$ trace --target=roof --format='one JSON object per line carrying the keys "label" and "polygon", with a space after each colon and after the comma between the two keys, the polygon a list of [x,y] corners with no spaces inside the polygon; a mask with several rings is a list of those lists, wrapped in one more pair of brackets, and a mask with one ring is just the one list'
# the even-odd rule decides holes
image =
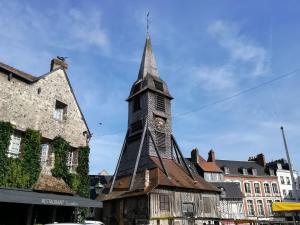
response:
{"label": "roof", "polygon": [[208,162],[204,161],[200,161],[196,164],[201,167],[201,169],[205,172],[211,172],[222,173],[223,171],[219,168],[215,162]]}
{"label": "roof", "polygon": [[[224,160],[216,160],[216,164],[221,168],[224,169],[224,167],[230,168],[229,169],[229,174],[227,174],[225,175],[232,176],[248,176],[243,174],[241,169],[244,168],[248,170],[252,169],[256,169],[257,173],[256,177],[257,176],[269,176],[265,171],[264,167],[260,165],[253,161],[242,161]],[[249,176],[250,175],[251,177],[251,174],[247,175]]]}
{"label": "roof", "polygon": [[23,189],[0,188],[0,196],[1,202],[16,203],[28,204],[41,205],[53,205],[60,206],[83,207],[93,207],[102,208],[103,206],[102,202],[89,199],[77,196],[64,195],[60,194],[46,193],[36,192],[31,190]]}
{"label": "roof", "polygon": [[[203,192],[213,192],[220,193],[220,190],[212,184],[205,181],[202,177],[195,173],[193,173],[195,180],[191,178],[182,166],[173,160],[167,159],[162,159],[164,165],[168,173],[169,177],[164,173],[158,157],[150,157],[150,159],[157,167],[149,170],[149,185],[143,188],[137,188],[132,191],[128,191],[130,186],[131,176],[128,176],[119,178],[115,181],[114,190],[111,194],[104,194],[100,195],[97,199],[105,201],[105,200],[109,200],[119,198],[129,197],[147,194],[156,188],[162,187],[169,188],[176,188],[196,191],[197,190]],[[141,172],[136,175],[135,185],[137,183],[143,183],[145,178],[144,173]]]}
{"label": "roof", "polygon": [[83,120],[87,128],[87,130],[89,134],[89,136],[91,136],[91,132],[90,131],[87,123],[80,107],[74,92],[67,74],[65,70],[61,67],[59,67],[41,76],[37,77],[17,69],[1,62],[0,63],[0,70],[4,70],[10,73],[11,73],[22,80],[25,81],[30,84],[36,82],[41,79],[49,75],[55,71],[62,69],[64,73],[66,77],[66,78],[71,90],[71,92],[73,95],[77,106],[79,110]]}
{"label": "roof", "polygon": [[221,193],[221,198],[226,199],[240,199],[244,198],[243,192],[242,194],[240,187],[240,184],[236,182],[214,182],[210,184],[212,184],[218,188],[223,189],[225,193],[223,196]]}
{"label": "roof", "polygon": [[36,183],[36,184],[33,185],[33,190],[39,191],[43,191],[59,193],[73,194],[73,192],[71,188],[60,178],[56,178],[52,176],[48,175],[41,175]]}
{"label": "roof", "polygon": [[150,37],[147,33],[146,41],[145,44],[142,58],[139,71],[138,78],[139,79],[143,79],[147,74],[151,74],[152,76],[159,77],[156,62],[153,51],[152,52],[152,47]]}

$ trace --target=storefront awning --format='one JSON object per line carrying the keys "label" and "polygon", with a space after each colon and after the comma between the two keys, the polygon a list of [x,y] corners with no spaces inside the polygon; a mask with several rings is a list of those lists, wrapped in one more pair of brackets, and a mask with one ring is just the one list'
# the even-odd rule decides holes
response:
{"label": "storefront awning", "polygon": [[85,207],[102,208],[103,206],[102,202],[81,197],[68,195],[56,194],[41,192],[35,192],[30,190],[18,189],[14,189],[0,188],[0,202],[15,203],[27,204],[40,205],[66,206],[75,207]]}
{"label": "storefront awning", "polygon": [[300,203],[294,202],[276,202],[272,203],[272,211],[275,212],[285,212],[300,211]]}

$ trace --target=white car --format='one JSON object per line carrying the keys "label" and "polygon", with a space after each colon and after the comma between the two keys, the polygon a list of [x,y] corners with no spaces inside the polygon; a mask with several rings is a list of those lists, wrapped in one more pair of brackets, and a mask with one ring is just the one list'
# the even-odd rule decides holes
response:
{"label": "white car", "polygon": [[104,225],[104,223],[100,221],[86,220],[84,221],[86,225],[90,224],[99,225]]}

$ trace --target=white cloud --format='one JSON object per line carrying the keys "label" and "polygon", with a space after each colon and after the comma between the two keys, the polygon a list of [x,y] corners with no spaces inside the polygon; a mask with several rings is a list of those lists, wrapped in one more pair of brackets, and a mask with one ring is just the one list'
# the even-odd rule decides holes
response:
{"label": "white cloud", "polygon": [[240,28],[234,23],[228,23],[221,21],[215,21],[208,26],[208,34],[226,51],[227,59],[225,63],[221,65],[213,66],[201,65],[193,68],[192,72],[193,74],[193,79],[196,79],[198,85],[199,85],[204,89],[212,91],[222,91],[235,90],[239,85],[242,78],[251,78],[253,79],[259,76],[265,75],[269,70],[268,58],[266,50],[262,47],[258,46],[251,38],[241,34]]}

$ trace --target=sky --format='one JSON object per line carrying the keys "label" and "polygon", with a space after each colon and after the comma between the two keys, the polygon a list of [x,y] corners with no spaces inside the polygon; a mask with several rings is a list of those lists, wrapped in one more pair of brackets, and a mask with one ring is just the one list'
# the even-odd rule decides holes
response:
{"label": "sky", "polygon": [[[113,174],[127,128],[127,99],[132,84],[137,78],[141,58],[146,36],[146,13],[150,11],[150,34],[160,76],[167,84],[172,96],[173,132],[184,155],[189,158],[192,148],[198,148],[201,155],[206,158],[209,150],[214,149],[217,159],[247,160],[251,156],[264,152],[267,161],[286,157],[280,127],[284,126],[291,157],[295,169],[300,170],[300,156],[299,152],[300,140],[300,70],[300,16],[299,12],[300,2],[296,0],[281,1],[277,0],[253,1],[221,0],[197,1],[160,0],[145,1],[111,0],[103,1],[91,0],[11,1],[0,0],[0,61],[26,72],[38,76],[45,74],[49,71],[51,59],[57,56],[66,56],[69,65],[68,74],[77,98],[93,135],[90,145],[90,174],[96,174],[104,169]],[[289,75],[266,85],[251,89],[285,74]],[[245,94],[236,95],[241,92]]]}

